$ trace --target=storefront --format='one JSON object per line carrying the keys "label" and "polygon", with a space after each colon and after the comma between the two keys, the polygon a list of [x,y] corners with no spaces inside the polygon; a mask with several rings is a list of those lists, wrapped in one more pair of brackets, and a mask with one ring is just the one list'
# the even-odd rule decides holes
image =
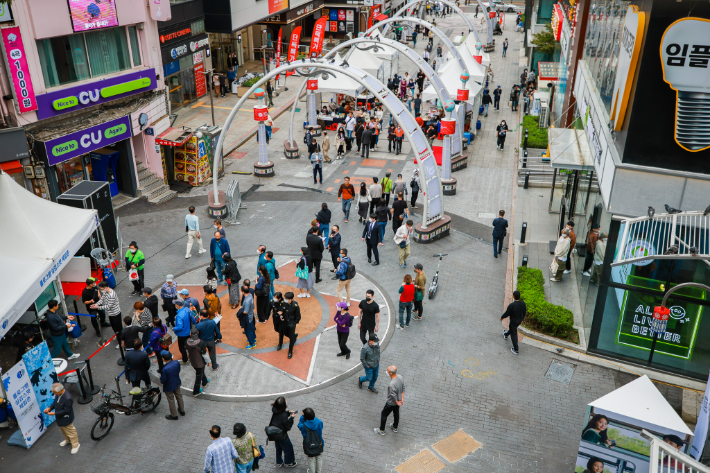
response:
{"label": "storefront", "polygon": [[0,158],[0,169],[11,176],[20,186],[30,189],[32,188],[26,185],[24,169],[24,165],[28,165],[28,168],[33,169],[29,165],[29,150],[25,132],[23,128],[9,128],[0,130],[0,149],[4,150]]}
{"label": "storefront", "polygon": [[204,62],[209,54],[209,39],[207,33],[202,33],[192,36],[187,35],[193,33],[189,26],[188,28],[183,28],[184,35],[162,47],[161,51],[165,81],[169,97],[170,109],[174,111],[196,100],[206,94],[207,88]]}

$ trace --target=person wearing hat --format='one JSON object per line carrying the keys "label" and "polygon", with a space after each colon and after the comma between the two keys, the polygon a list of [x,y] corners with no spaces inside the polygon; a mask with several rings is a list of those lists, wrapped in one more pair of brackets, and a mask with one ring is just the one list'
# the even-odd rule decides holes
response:
{"label": "person wearing hat", "polygon": [[188,354],[190,362],[195,371],[195,380],[192,393],[194,397],[196,397],[203,393],[203,388],[199,385],[205,386],[209,383],[209,379],[205,376],[205,370],[206,364],[203,356],[201,352],[199,333],[197,328],[193,327],[190,333],[190,337],[186,342],[186,350]]}
{"label": "person wearing hat", "polygon": [[184,288],[177,292],[181,297],[184,302],[184,305],[188,307],[194,307],[198,314],[201,309],[199,301],[195,298],[190,296],[189,289]]}
{"label": "person wearing hat", "polygon": [[160,294],[163,302],[162,307],[164,311],[168,313],[168,317],[166,319],[166,324],[174,327],[177,309],[173,302],[178,299],[177,290],[177,285],[172,274],[168,274],[166,277],[166,281],[161,288]]}
{"label": "person wearing hat", "polygon": [[100,322],[102,328],[111,326],[105,319],[105,312],[101,310],[91,308],[90,306],[98,302],[100,295],[97,287],[96,286],[96,278],[91,277],[86,279],[86,286],[82,292],[82,302],[84,303],[88,313],[93,316],[91,318],[91,323],[98,337],[101,336],[99,325]]}
{"label": "person wearing hat", "polygon": [[338,339],[338,343],[341,351],[335,356],[346,356],[346,360],[350,358],[351,351],[346,345],[349,335],[350,326],[352,325],[352,317],[348,312],[348,306],[346,302],[338,302],[336,305],[337,311],[334,317]]}
{"label": "person wearing hat", "polygon": [[599,238],[596,243],[594,255],[594,266],[593,273],[589,281],[593,283],[598,286],[599,286],[601,280],[601,276],[602,272],[606,249],[607,239],[608,236],[606,232],[602,232],[599,236]]}
{"label": "person wearing hat", "polygon": [[188,363],[188,356],[186,350],[186,342],[190,334],[191,328],[194,324],[190,308],[181,300],[176,300],[174,303],[178,310],[175,321],[174,332],[178,339],[178,344],[179,350],[182,356],[182,364]]}
{"label": "person wearing hat", "polygon": [[[183,399],[180,389],[181,384],[180,373],[180,365],[178,361],[172,359],[172,355],[168,350],[163,350],[161,355],[165,364],[161,374],[160,381],[163,386],[163,391],[167,399],[170,413],[164,417],[169,420],[178,420],[177,413],[184,417],[185,413]],[[175,405],[177,399],[177,411]]]}
{"label": "person wearing hat", "polygon": [[569,229],[565,228],[562,233],[558,241],[554,251],[554,259],[550,266],[550,275],[551,273],[550,281],[557,282],[561,281],[570,249],[570,233]]}
{"label": "person wearing hat", "polygon": [[378,393],[374,386],[377,380],[380,358],[380,352],[379,339],[375,333],[371,333],[369,337],[369,341],[361,347],[360,360],[365,370],[365,375],[358,378],[358,387],[362,388],[363,382],[368,381],[368,390],[374,393]]}

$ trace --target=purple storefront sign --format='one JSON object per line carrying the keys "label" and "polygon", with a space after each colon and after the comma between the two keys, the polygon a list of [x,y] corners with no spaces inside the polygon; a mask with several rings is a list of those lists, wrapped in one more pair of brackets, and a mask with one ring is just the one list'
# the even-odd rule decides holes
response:
{"label": "purple storefront sign", "polygon": [[157,87],[155,78],[156,74],[154,67],[140,71],[101,80],[39,95],[36,97],[38,119],[44,119],[72,112],[96,105],[108,102],[151,90]]}
{"label": "purple storefront sign", "polygon": [[87,129],[45,142],[45,146],[49,165],[54,165],[65,161],[74,157],[82,155],[111,144],[132,137],[130,117],[126,116]]}

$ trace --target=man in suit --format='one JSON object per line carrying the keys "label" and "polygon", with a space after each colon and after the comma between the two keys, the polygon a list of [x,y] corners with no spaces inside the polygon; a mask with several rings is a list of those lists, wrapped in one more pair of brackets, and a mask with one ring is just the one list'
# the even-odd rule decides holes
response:
{"label": "man in suit", "polygon": [[312,258],[315,269],[316,277],[316,283],[321,282],[320,273],[320,268],[324,246],[323,242],[320,237],[316,235],[317,229],[311,227],[307,235],[306,242],[309,252],[309,256]]}
{"label": "man in suit", "polygon": [[72,447],[71,454],[76,454],[80,446],[76,429],[73,425],[74,415],[72,406],[73,402],[71,395],[65,391],[64,385],[60,383],[54,383],[51,388],[55,396],[54,401],[50,407],[44,409],[44,413],[56,417],[56,422],[65,439],[59,445],[63,447],[70,443]]}
{"label": "man in suit", "polygon": [[151,381],[148,373],[151,364],[149,357],[146,352],[142,350],[142,343],[140,338],[135,338],[133,348],[127,348],[125,355],[126,380],[131,382],[133,387],[139,387],[142,379],[147,387],[151,387]]}
{"label": "man in suit", "polygon": [[497,258],[499,253],[502,253],[503,245],[504,240],[507,233],[508,221],[504,217],[505,213],[504,209],[499,211],[499,216],[492,222],[493,228],[492,236],[493,236],[494,257]]}
{"label": "man in suit", "polygon": [[505,313],[500,317],[501,321],[505,318],[509,318],[509,326],[508,330],[505,330],[503,334],[506,341],[510,335],[513,346],[510,351],[517,356],[519,352],[517,328],[523,321],[526,314],[526,303],[520,300],[520,295],[519,291],[514,291],[513,294],[514,302],[508,305]]}
{"label": "man in suit", "polygon": [[[163,391],[167,398],[170,413],[164,417],[169,420],[178,420],[177,413],[184,417],[185,413],[183,399],[180,389],[181,384],[180,373],[180,363],[176,360],[172,360],[172,355],[169,351],[165,350],[160,353],[165,364],[161,376],[160,381],[163,386]],[[175,405],[177,399],[177,412]]]}
{"label": "man in suit", "polygon": [[[373,265],[379,265],[379,254],[377,246],[382,243],[380,238],[381,232],[376,220],[376,215],[371,212],[369,221],[365,226],[363,231],[362,240],[366,242],[367,248],[368,263],[372,263]],[[372,253],[374,253],[375,258],[375,262],[373,264],[371,259]]]}
{"label": "man in suit", "polygon": [[369,157],[370,144],[372,140],[373,129],[366,127],[362,133],[362,152],[361,157],[368,159]]}

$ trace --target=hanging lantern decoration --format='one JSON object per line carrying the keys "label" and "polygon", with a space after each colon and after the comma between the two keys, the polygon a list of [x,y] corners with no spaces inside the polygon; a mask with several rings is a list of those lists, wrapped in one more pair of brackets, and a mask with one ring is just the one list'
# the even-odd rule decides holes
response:
{"label": "hanging lantern decoration", "polygon": [[446,118],[441,120],[441,131],[440,131],[442,135],[451,135],[455,134],[456,124],[455,120],[451,118],[451,113],[455,108],[455,103],[451,100],[447,100],[444,104],[444,109],[446,113]]}

